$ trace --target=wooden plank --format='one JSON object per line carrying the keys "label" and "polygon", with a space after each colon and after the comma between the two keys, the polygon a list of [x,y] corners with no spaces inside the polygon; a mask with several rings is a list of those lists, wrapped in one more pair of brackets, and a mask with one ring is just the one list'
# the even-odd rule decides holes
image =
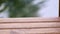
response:
{"label": "wooden plank", "polygon": [[60,22],[60,18],[40,18],[36,17],[38,18],[0,18],[0,23],[35,23],[38,22],[36,23],[45,22]]}
{"label": "wooden plank", "polygon": [[60,33],[25,33],[28,34],[60,34]]}
{"label": "wooden plank", "polygon": [[0,30],[0,34],[10,34],[10,30]]}
{"label": "wooden plank", "polygon": [[[30,32],[26,32],[26,30],[0,30],[0,34],[60,34],[60,33],[56,32],[56,31],[52,33],[53,32],[48,33],[50,32],[46,33],[45,31],[45,33],[41,33],[41,31],[37,33],[35,32],[31,33],[33,32],[28,33]],[[29,29],[29,31],[30,31],[30,30]],[[25,31],[25,32],[24,33],[24,31]],[[44,31],[43,30],[43,32],[44,32]]]}
{"label": "wooden plank", "polygon": [[40,17],[36,18],[35,17],[33,18],[0,18],[0,34],[60,34],[60,18],[56,18],[58,17],[54,18],[38,18]]}
{"label": "wooden plank", "polygon": [[4,24],[0,24],[0,28],[59,28],[60,27],[60,23],[54,23],[50,22],[52,23],[12,23],[8,24],[10,23]]}
{"label": "wooden plank", "polygon": [[8,29],[4,30],[0,30],[0,34],[59,34],[60,32],[60,28],[44,28],[40,29],[12,29],[6,30]]}
{"label": "wooden plank", "polygon": [[10,33],[16,32],[22,34],[27,33],[25,34],[30,33],[60,33],[60,28],[43,28],[41,29],[12,29],[12,32]]}

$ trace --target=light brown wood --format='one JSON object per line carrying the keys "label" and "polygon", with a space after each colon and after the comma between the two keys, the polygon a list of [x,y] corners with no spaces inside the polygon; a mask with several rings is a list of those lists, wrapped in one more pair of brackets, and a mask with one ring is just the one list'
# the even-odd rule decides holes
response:
{"label": "light brown wood", "polygon": [[38,18],[40,17],[36,18],[35,17],[33,18],[0,18],[0,34],[60,34],[60,18],[56,18],[58,17],[54,18]]}
{"label": "light brown wood", "polygon": [[0,33],[5,33],[5,34],[9,33],[7,34],[12,33],[10,34],[14,33],[25,34],[29,33],[27,34],[34,33],[32,34],[37,33],[60,33],[60,28],[43,28],[41,29],[14,29],[6,30],[8,29],[4,30],[0,30]]}
{"label": "light brown wood", "polygon": [[10,30],[0,30],[0,34],[10,34]]}
{"label": "light brown wood", "polygon": [[0,23],[35,23],[38,22],[36,23],[44,22],[48,22],[46,21],[51,22],[60,22],[60,18],[56,18],[58,17],[54,18],[0,18]]}
{"label": "light brown wood", "polygon": [[11,30],[19,33],[60,33],[60,28],[42,28],[40,29],[15,29]]}
{"label": "light brown wood", "polygon": [[27,34],[34,33],[32,34],[37,33],[60,33],[60,28],[44,28],[40,29],[16,29],[4,30],[0,30],[0,33],[4,33],[2,34],[7,33],[9,34],[10,32],[11,34],[14,33],[25,34],[29,33]]}
{"label": "light brown wood", "polygon": [[10,23],[4,24],[0,24],[0,29],[3,28],[21,28],[19,29],[26,28],[60,28],[60,23],[56,23],[50,22],[52,23],[12,23],[8,24]]}

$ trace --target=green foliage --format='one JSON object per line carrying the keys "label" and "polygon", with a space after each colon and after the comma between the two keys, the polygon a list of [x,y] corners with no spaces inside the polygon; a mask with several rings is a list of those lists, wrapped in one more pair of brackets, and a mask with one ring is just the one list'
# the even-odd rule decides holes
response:
{"label": "green foliage", "polygon": [[0,5],[1,7],[2,3],[6,3],[5,7],[1,10],[0,9],[0,13],[4,11],[7,7],[7,4],[8,0],[0,0]]}
{"label": "green foliage", "polygon": [[[37,14],[36,13],[39,8],[37,4],[36,5],[32,4],[32,1],[35,1],[33,0],[0,0],[0,6],[2,3],[6,3],[6,6],[9,7],[9,15],[10,13],[9,17],[11,18],[20,17],[37,17]],[[1,10],[0,12],[2,12]],[[6,7],[5,6],[5,8],[6,8]],[[5,9],[4,8],[4,10],[5,10]]]}

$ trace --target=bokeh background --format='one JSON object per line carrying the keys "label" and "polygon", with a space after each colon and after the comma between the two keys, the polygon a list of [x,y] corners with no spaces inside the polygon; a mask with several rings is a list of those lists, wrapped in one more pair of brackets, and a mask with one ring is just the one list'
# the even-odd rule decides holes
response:
{"label": "bokeh background", "polygon": [[[38,16],[41,17],[58,17],[59,15],[59,10],[58,12],[59,8],[59,0],[45,0],[47,1],[42,4],[38,6],[42,6],[37,12]],[[9,18],[9,14],[8,9],[9,9],[8,7],[5,11],[4,9],[4,12],[0,13],[0,18]],[[37,4],[39,2],[43,0],[34,0],[33,3],[33,4]],[[0,11],[4,6],[4,5],[3,3],[1,7],[0,5]]]}

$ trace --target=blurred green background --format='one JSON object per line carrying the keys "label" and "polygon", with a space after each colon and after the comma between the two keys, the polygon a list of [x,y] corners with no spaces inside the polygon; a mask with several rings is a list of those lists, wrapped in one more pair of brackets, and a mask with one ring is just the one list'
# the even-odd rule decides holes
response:
{"label": "blurred green background", "polygon": [[39,5],[43,4],[45,1],[45,0],[38,2],[40,3],[34,4],[33,3],[34,0],[0,0],[0,6],[4,3],[5,4],[3,9],[0,10],[0,14],[1,13],[8,8],[9,14],[9,18],[13,18],[26,17],[38,17],[37,12],[40,8]]}

